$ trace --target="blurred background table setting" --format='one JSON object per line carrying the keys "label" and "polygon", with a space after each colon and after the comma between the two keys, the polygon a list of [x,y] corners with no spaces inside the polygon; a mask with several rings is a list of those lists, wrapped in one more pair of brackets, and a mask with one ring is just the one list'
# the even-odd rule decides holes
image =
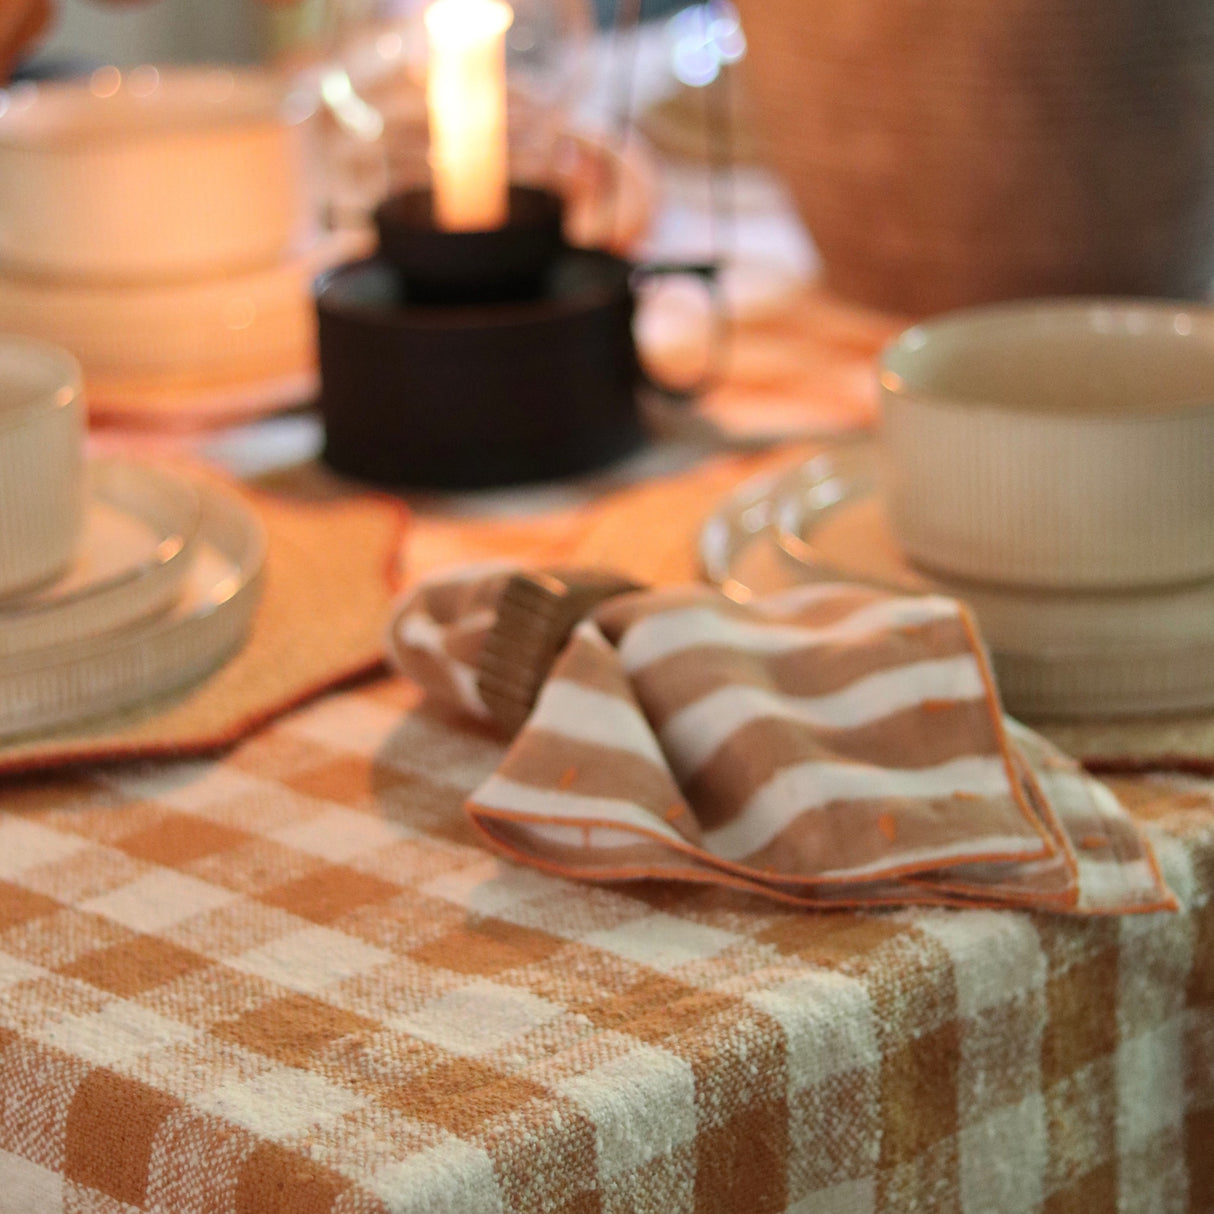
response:
{"label": "blurred background table setting", "polygon": [[1214,14],[1195,0],[1148,4],[730,0],[265,0],[13,3],[0,21],[0,561],[0,1209],[140,1211],[904,1211],[1214,1211],[1214,351]]}

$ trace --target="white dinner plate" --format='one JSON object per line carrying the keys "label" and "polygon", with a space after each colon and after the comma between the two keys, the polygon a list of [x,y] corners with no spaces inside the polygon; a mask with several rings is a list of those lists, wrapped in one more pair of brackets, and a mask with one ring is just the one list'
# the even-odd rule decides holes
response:
{"label": "white dinner plate", "polygon": [[179,475],[145,464],[115,459],[96,461],[89,465],[84,524],[75,560],[61,579],[30,594],[0,601],[0,658],[72,642],[124,627],[170,606],[188,573],[199,528],[200,504],[194,487]]}
{"label": "white dinner plate", "polygon": [[217,668],[244,644],[259,597],[267,539],[260,520],[236,494],[205,481],[193,485],[200,505],[198,533],[189,570],[176,603],[166,611],[124,628],[69,643],[0,658],[0,741],[43,732],[144,704],[194,683]]}
{"label": "white dinner plate", "polygon": [[700,557],[705,576],[738,602],[810,581],[846,580],[908,593],[942,594],[964,600],[973,610],[991,654],[1003,702],[1009,711],[1026,719],[1097,719],[1188,712],[1214,706],[1214,582],[1205,581],[1143,593],[1015,591],[929,576],[906,560],[893,540],[881,498],[878,452],[870,440],[845,444],[741,485],[719,505],[700,531]]}
{"label": "white dinner plate", "polygon": [[196,429],[238,422],[308,404],[315,397],[317,382],[312,284],[318,273],[368,250],[365,238],[355,233],[329,233],[278,264],[243,273],[212,278],[128,286],[109,286],[52,280],[26,279],[0,272],[0,328],[55,342],[72,351],[83,367],[90,421],[143,427]]}

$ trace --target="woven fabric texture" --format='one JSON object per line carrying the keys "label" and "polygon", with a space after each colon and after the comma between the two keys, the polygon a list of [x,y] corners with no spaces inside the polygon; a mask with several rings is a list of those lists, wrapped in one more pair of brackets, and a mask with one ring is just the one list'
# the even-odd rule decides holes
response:
{"label": "woven fabric texture", "polygon": [[96,770],[67,779],[7,783],[0,823],[0,1208],[24,1213],[166,1211],[223,1214],[784,1211],[1210,1211],[1214,1201],[1214,792],[1199,781],[1123,781],[1117,789],[1149,828],[1180,913],[1082,922],[1003,911],[798,912],[735,892],[646,883],[596,888],[512,866],[480,848],[460,810],[465,797],[501,763],[502,747],[491,735],[419,707],[411,684],[391,679],[295,711],[216,761]]}

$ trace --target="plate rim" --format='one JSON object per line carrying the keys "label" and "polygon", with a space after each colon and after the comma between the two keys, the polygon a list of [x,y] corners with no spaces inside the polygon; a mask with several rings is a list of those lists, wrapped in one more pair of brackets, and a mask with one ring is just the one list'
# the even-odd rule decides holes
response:
{"label": "plate rim", "polygon": [[[150,527],[155,536],[151,553],[97,581],[88,582],[59,597],[23,596],[7,602],[0,600],[0,663],[23,653],[99,635],[134,622],[155,610],[188,575],[201,522],[201,507],[195,487],[185,478],[168,469],[141,461],[114,456],[92,458],[85,464],[86,490],[86,511],[102,505]],[[118,501],[121,478],[137,477],[163,495],[160,504],[175,519],[162,525],[130,501]],[[11,640],[11,629],[34,632],[70,629],[73,618],[86,612],[95,614],[100,606],[108,608],[108,618],[119,621],[91,628],[66,638],[60,635],[33,643]],[[113,601],[137,588],[142,588],[137,609],[118,613]],[[43,595],[55,588],[53,584],[40,588]],[[66,616],[68,623],[55,623],[60,616]],[[171,550],[164,553],[165,543],[173,543]],[[175,494],[181,501],[169,501]]]}
{"label": "plate rim", "polygon": [[[1077,645],[1055,635],[1052,643],[1030,643],[1023,634],[1005,638],[1000,645],[992,634],[991,603],[1001,600],[1004,617],[1051,600],[1070,613],[1085,605],[1115,606],[1129,597],[1111,592],[1087,592],[1066,595],[1047,591],[1011,593],[1001,590],[987,590],[985,621],[981,598],[967,587],[946,584],[925,573],[924,590],[894,588],[897,593],[942,594],[965,601],[978,619],[998,672],[1001,691],[1012,710],[1034,720],[1103,722],[1208,711],[1211,700],[1210,674],[1214,669],[1214,637],[1205,629],[1190,627],[1190,639],[1177,641],[1170,627],[1158,630],[1162,644],[1147,637],[1143,643],[1114,633],[1135,623],[1123,616],[1105,624],[1115,635],[1101,636],[1090,619],[1071,623],[1072,632],[1085,632],[1085,644]],[[807,461],[803,455],[790,465],[759,473],[722,498],[701,527],[698,546],[702,570],[710,583],[726,591],[720,580],[709,575],[712,566],[705,558],[705,547],[717,541],[719,559],[722,529],[744,538],[727,552],[727,576],[732,579],[737,560],[767,531],[774,550],[796,566],[804,582],[811,572],[773,540],[771,523],[747,531],[735,525],[739,512],[761,500],[764,486],[772,493],[800,475]],[[1172,610],[1199,621],[1214,610],[1214,578],[1192,587],[1169,588]],[[1160,607],[1157,596],[1138,596],[1129,606],[1154,619]],[[848,581],[878,586],[860,574],[842,571]],[[1034,611],[1037,628],[1061,628]],[[738,579],[733,579],[751,597],[758,593]]]}
{"label": "plate rim", "polygon": [[[212,542],[228,560],[229,571],[208,585],[219,589],[228,578],[235,582],[225,596],[178,613],[172,610],[110,633],[53,648],[51,661],[44,650],[0,661],[0,747],[127,711],[141,701],[152,701],[193,683],[218,667],[248,635],[260,596],[269,545],[266,527],[256,512],[234,489],[223,487],[206,477],[191,478],[202,504],[200,542]],[[27,720],[15,727],[4,723],[16,710],[4,704],[18,681],[63,680],[73,674],[83,689],[65,708],[61,694],[45,695],[32,725],[28,701],[18,707]],[[183,654],[182,636],[193,632],[193,643]],[[142,662],[135,662],[131,655],[142,649]],[[190,574],[202,577],[195,566]]]}

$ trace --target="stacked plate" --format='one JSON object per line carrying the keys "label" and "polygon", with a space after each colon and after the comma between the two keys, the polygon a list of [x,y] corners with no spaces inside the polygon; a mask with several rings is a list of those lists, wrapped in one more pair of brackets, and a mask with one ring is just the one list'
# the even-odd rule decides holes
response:
{"label": "stacked plate", "polygon": [[[266,541],[260,523],[238,497],[214,485],[168,469],[131,460],[80,460],[84,421],[78,368],[64,352],[24,339],[3,336],[0,340],[0,743],[152,703],[213,671],[244,643],[259,595]],[[35,476],[17,476],[18,468],[34,469]]]}
{"label": "stacked plate", "polygon": [[701,557],[707,575],[737,599],[824,577],[866,582],[902,591],[946,594],[968,601],[982,627],[1007,709],[1026,718],[1105,718],[1181,712],[1214,707],[1214,481],[1208,473],[1214,439],[1214,311],[1194,305],[1108,300],[999,305],[941,318],[908,331],[883,354],[883,441],[846,444],[739,488],[714,514],[701,535]]}
{"label": "stacked plate", "polygon": [[68,348],[83,364],[93,416],[167,424],[225,420],[310,399],[316,376],[310,285],[317,272],[345,256],[347,242],[318,235],[305,183],[307,104],[268,73],[219,69],[160,69],[146,65],[126,72],[102,67],[87,80],[21,85],[0,93],[0,330],[22,333]]}

